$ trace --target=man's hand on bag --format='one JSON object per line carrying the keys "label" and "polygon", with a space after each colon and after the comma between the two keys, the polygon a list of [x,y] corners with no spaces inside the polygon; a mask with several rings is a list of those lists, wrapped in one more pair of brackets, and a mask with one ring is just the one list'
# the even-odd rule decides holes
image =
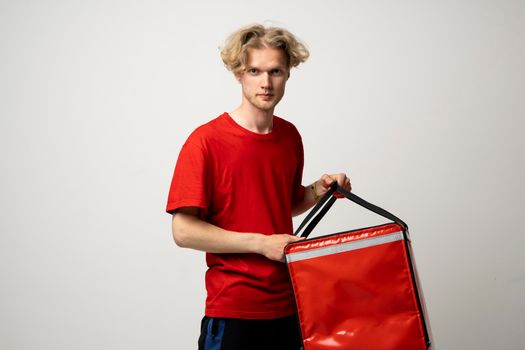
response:
{"label": "man's hand on bag", "polygon": [[262,243],[260,246],[260,254],[264,255],[267,259],[278,261],[285,262],[284,250],[285,246],[290,243],[300,240],[305,239],[294,235],[284,234],[275,234],[271,235],[261,235]]}
{"label": "man's hand on bag", "polygon": [[330,188],[333,183],[337,182],[339,186],[348,191],[351,191],[352,187],[351,186],[350,180],[345,173],[341,173],[337,174],[328,175],[326,174],[322,175],[320,179],[316,182],[314,187],[316,191],[317,197],[322,197]]}

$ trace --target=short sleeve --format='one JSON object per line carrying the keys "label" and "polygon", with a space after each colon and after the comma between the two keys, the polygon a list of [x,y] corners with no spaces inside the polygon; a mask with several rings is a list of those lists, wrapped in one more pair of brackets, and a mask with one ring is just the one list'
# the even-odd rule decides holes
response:
{"label": "short sleeve", "polygon": [[179,208],[184,207],[197,207],[203,209],[203,215],[205,215],[208,209],[209,201],[208,191],[207,166],[206,155],[204,150],[200,146],[188,141],[181,149],[175,168],[169,192],[167,204],[165,212],[172,213]]}

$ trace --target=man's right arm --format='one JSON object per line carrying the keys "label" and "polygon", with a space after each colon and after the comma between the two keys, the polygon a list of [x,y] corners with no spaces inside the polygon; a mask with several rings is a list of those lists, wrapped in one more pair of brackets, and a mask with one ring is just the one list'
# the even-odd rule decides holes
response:
{"label": "man's right arm", "polygon": [[184,207],[179,209],[173,214],[172,225],[172,231],[175,242],[178,246],[213,253],[255,253],[263,255],[269,259],[279,261],[284,261],[284,248],[287,244],[302,239],[293,235],[283,234],[266,235],[258,233],[252,233],[238,232],[226,230],[211,224],[199,218],[199,208],[193,207]]}

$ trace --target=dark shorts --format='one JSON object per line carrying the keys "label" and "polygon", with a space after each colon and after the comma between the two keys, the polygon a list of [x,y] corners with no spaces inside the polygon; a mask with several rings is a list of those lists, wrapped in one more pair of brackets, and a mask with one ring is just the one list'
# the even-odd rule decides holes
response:
{"label": "dark shorts", "polygon": [[201,324],[201,332],[198,343],[200,350],[298,350],[302,349],[301,338],[297,318],[295,315],[289,317],[265,320],[256,320],[217,318],[203,317]]}

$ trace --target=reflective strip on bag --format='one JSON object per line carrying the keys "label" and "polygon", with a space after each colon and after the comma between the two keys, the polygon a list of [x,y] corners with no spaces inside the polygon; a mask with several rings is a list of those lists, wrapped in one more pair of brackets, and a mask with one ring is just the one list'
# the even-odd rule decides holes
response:
{"label": "reflective strip on bag", "polygon": [[401,231],[375,237],[363,239],[342,244],[319,248],[293,253],[287,254],[286,259],[287,263],[290,263],[303,260],[336,254],[383,244],[399,241],[404,239],[403,233]]}

